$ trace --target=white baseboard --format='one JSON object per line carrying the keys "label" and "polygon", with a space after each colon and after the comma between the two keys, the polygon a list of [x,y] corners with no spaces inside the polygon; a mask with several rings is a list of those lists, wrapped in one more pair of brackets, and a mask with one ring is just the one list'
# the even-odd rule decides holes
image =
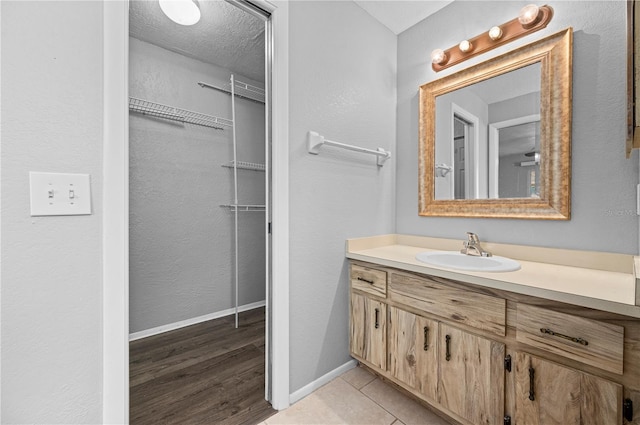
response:
{"label": "white baseboard", "polygon": [[[231,315],[235,313],[235,307],[217,312],[177,322],[168,324],[145,330],[132,333],[129,334],[129,341],[132,341],[163,333],[169,331],[178,329],[195,324],[201,323],[206,321]],[[265,300],[248,304],[238,307],[238,311],[242,312],[266,306]]]}
{"label": "white baseboard", "polygon": [[293,404],[310,394],[317,389],[321,387],[340,375],[357,366],[357,361],[353,359],[333,370],[319,378],[296,391],[289,396],[290,404]]}

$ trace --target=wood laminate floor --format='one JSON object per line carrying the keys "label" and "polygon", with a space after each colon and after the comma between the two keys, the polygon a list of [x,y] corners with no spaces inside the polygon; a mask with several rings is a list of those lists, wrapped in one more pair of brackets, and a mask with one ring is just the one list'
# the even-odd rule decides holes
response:
{"label": "wood laminate floor", "polygon": [[235,329],[233,315],[138,340],[130,343],[130,421],[131,425],[160,424],[257,424],[277,412],[264,400],[265,312],[263,307],[240,314],[239,328]]}

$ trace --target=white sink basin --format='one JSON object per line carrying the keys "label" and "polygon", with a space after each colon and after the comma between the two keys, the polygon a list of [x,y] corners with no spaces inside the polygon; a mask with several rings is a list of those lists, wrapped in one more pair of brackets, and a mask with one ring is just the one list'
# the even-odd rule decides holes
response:
{"label": "white sink basin", "polygon": [[507,258],[498,256],[484,257],[466,255],[456,251],[426,251],[416,255],[416,259],[427,264],[439,267],[457,270],[484,272],[502,272],[515,271],[520,269],[520,265],[517,261]]}

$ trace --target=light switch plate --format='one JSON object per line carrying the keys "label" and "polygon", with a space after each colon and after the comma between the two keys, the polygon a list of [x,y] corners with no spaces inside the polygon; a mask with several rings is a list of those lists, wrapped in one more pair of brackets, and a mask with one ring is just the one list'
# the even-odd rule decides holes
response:
{"label": "light switch plate", "polygon": [[50,173],[36,172],[30,172],[30,194],[31,216],[77,215],[87,215],[91,213],[90,174],[84,174]]}

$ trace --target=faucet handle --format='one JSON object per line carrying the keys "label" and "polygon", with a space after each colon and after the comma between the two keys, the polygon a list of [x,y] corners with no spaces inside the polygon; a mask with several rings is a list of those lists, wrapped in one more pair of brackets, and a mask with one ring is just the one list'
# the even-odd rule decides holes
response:
{"label": "faucet handle", "polygon": [[471,232],[467,232],[468,237],[468,241],[474,244],[478,244],[479,243],[479,239],[477,235],[476,234]]}

